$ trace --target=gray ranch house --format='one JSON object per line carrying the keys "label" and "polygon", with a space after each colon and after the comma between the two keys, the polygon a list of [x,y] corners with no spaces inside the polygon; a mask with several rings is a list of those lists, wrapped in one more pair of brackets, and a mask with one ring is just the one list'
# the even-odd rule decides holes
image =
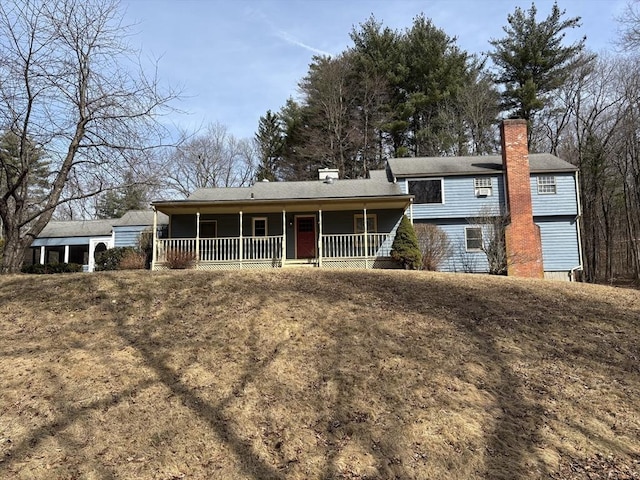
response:
{"label": "gray ranch house", "polygon": [[471,157],[398,158],[389,160],[385,170],[371,171],[370,178],[353,180],[339,179],[337,170],[321,169],[317,181],[289,182],[259,182],[249,187],[199,189],[185,200],[157,201],[152,204],[157,216],[153,225],[159,224],[161,213],[168,217],[167,239],[155,235],[152,268],[158,270],[169,268],[169,259],[174,252],[188,252],[193,256],[195,268],[202,270],[282,267],[300,265],[323,267],[378,268],[395,267],[390,252],[396,229],[404,213],[415,223],[432,223],[447,233],[452,247],[440,269],[450,271],[487,272],[489,268],[483,246],[488,235],[487,216],[503,216],[507,224],[505,231],[509,275],[570,279],[582,266],[580,243],[580,210],[576,167],[550,154],[528,154],[526,121],[506,119],[502,125],[502,155]]}
{"label": "gray ranch house", "polygon": [[364,268],[392,267],[390,252],[395,230],[400,218],[411,203],[411,195],[402,191],[401,186],[388,181],[385,171],[372,172],[371,178],[358,180],[339,180],[337,170],[321,169],[318,181],[280,182],[258,182],[250,187],[198,189],[185,200],[161,201],[152,203],[155,210],[169,217],[168,239],[155,239],[153,269],[168,269],[167,257],[174,251],[192,252],[195,257],[195,268],[200,269],[266,268],[298,265]]}

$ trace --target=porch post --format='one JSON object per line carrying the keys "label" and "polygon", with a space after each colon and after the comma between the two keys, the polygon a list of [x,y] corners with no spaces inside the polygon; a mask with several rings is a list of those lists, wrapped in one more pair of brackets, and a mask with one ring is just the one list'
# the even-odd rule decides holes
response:
{"label": "porch post", "polygon": [[318,267],[322,267],[322,263],[323,251],[322,247],[323,241],[322,242],[323,232],[323,218],[322,211],[323,210],[319,209],[319,218],[318,222],[319,226],[318,245]]}
{"label": "porch post", "polygon": [[45,245],[42,245],[40,248],[40,264],[44,265],[46,256],[45,253]]}
{"label": "porch post", "polygon": [[281,267],[284,267],[284,265],[286,258],[286,231],[287,227],[286,220],[286,209],[283,209],[282,214],[282,234],[281,257]]}
{"label": "porch post", "polygon": [[240,223],[239,228],[239,263],[240,269],[242,269],[243,261],[243,213],[241,210],[239,213],[239,219]]}
{"label": "porch post", "polygon": [[413,223],[413,201],[411,201],[409,209],[410,209],[410,221],[412,225]]}
{"label": "porch post", "polygon": [[196,243],[195,247],[196,263],[199,264],[200,262],[200,213],[198,210],[196,213]]}
{"label": "porch post", "polygon": [[365,261],[365,269],[368,269],[368,258],[369,254],[368,249],[368,233],[367,210],[366,205],[363,210],[364,228],[364,239]]}
{"label": "porch post", "polygon": [[65,263],[69,263],[69,257],[70,247],[69,245],[65,245],[64,248],[64,257],[63,262]]}
{"label": "porch post", "polygon": [[158,249],[157,240],[157,209],[153,206],[153,221],[152,244],[152,254],[151,271],[155,270],[155,266],[157,261],[157,247]]}

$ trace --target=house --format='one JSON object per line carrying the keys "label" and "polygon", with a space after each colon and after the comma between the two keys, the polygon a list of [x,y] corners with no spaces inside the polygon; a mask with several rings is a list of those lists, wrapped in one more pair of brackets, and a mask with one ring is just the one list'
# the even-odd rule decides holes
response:
{"label": "house", "polygon": [[259,182],[249,187],[199,189],[185,200],[159,201],[152,204],[155,210],[169,216],[168,238],[155,240],[153,269],[168,269],[173,251],[192,252],[196,259],[195,267],[199,269],[259,268],[282,267],[296,265],[363,268],[395,266],[389,256],[396,227],[405,210],[411,205],[411,195],[401,191],[400,185],[388,181],[384,171],[373,173],[369,179],[351,180],[339,180],[337,170],[321,169],[318,181],[280,182]]}
{"label": "house", "polygon": [[25,259],[25,264],[72,263],[83,265],[83,271],[93,272],[95,265],[95,255],[100,252],[113,247],[137,246],[142,232],[151,230],[155,218],[158,231],[154,237],[162,237],[162,229],[168,224],[168,218],[162,215],[155,214],[150,210],[127,211],[120,219],[64,221],[50,221],[31,245]]}
{"label": "house", "polygon": [[526,122],[522,120],[504,120],[502,127],[502,156],[390,159],[386,170],[372,171],[369,179],[339,180],[336,170],[320,169],[318,181],[290,182],[258,182],[250,187],[200,189],[184,200],[160,201],[152,203],[155,213],[168,216],[168,238],[154,238],[152,269],[168,269],[176,252],[190,252],[197,269],[262,268],[304,265],[323,267],[385,268],[397,266],[390,259],[391,245],[400,220],[405,212],[414,223],[432,223],[447,233],[453,247],[442,266],[443,270],[485,272],[490,268],[483,248],[488,231],[486,218],[503,217],[508,220],[505,233],[509,275],[566,278],[581,267],[577,170],[573,165],[549,154],[528,154]]}
{"label": "house", "polygon": [[486,228],[491,216],[503,216],[509,223],[506,229],[506,248],[510,275],[567,279],[582,268],[579,225],[580,209],[578,190],[578,173],[576,167],[550,154],[528,154],[526,124],[525,120],[505,120],[502,125],[502,155],[462,157],[416,158],[390,159],[388,163],[392,180],[400,185],[403,192],[413,195],[413,202],[408,213],[414,224],[427,223],[436,225],[447,234],[451,247],[450,253],[439,269],[447,271],[486,272],[489,268],[483,238],[491,234]]}

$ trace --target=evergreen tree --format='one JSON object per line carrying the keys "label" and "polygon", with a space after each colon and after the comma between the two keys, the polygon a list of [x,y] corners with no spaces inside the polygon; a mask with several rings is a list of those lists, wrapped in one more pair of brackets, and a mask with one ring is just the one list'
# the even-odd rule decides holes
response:
{"label": "evergreen tree", "polygon": [[489,41],[494,48],[490,56],[497,68],[496,82],[504,85],[503,100],[503,109],[510,112],[514,116],[531,122],[535,114],[547,105],[549,93],[561,87],[573,71],[583,62],[592,58],[582,56],[585,44],[586,37],[568,46],[563,45],[566,30],[580,27],[580,17],[562,19],[566,11],[561,11],[556,3],[552,8],[551,14],[545,19],[539,22],[536,18],[537,10],[534,4],[526,12],[519,7],[507,17],[508,25],[503,28],[507,36]]}
{"label": "evergreen tree", "polygon": [[96,218],[101,219],[121,218],[127,211],[144,209],[148,205],[147,196],[147,186],[134,182],[133,173],[129,172],[125,175],[124,186],[120,188],[106,191],[98,197],[96,208]]}
{"label": "evergreen tree", "polygon": [[258,130],[255,136],[259,152],[259,164],[257,168],[256,180],[260,181],[265,180],[274,181],[279,179],[280,173],[280,161],[284,146],[284,134],[280,118],[277,113],[275,114],[268,110],[265,116],[262,116],[259,121]]}
{"label": "evergreen tree", "polygon": [[422,255],[420,250],[417,236],[414,227],[405,214],[402,218],[396,232],[391,251],[391,257],[402,265],[404,269],[409,269],[413,270],[421,268],[422,262]]}

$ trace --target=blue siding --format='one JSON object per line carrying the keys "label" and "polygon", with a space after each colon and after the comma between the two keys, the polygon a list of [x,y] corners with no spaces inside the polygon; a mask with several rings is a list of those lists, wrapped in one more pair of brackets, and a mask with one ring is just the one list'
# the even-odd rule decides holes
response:
{"label": "blue siding", "polygon": [[150,230],[154,229],[147,226],[114,226],[114,247],[137,247],[140,235],[141,232],[147,229]]}
{"label": "blue siding", "polygon": [[[462,221],[426,222],[436,225],[446,233],[450,243],[450,253],[447,259],[443,261],[438,270],[448,272],[486,273],[489,270],[486,255],[482,252],[470,251],[466,251],[465,228],[474,226],[463,220]],[[414,224],[422,223],[418,221]]]}
{"label": "blue siding", "polygon": [[[537,184],[538,175],[530,175],[533,215],[536,216],[549,215],[553,216],[562,215],[577,215],[576,185],[574,173],[556,173],[556,194],[539,194]],[[545,176],[552,174],[539,174]]]}
{"label": "blue siding", "polygon": [[[462,218],[468,218],[477,216],[481,210],[499,211],[501,206],[505,206],[504,180],[502,175],[492,176],[493,192],[492,197],[475,197],[474,176],[445,177],[443,182],[444,192],[444,204],[413,204],[413,220],[428,220]],[[556,194],[538,194],[537,181],[538,175],[532,175],[530,180],[533,212],[534,216],[540,216],[577,215],[577,208],[575,175],[571,173],[556,173]],[[403,193],[408,193],[408,186],[407,181],[412,179],[400,179],[398,181]]]}
{"label": "blue siding", "polygon": [[[502,175],[491,176],[492,182],[492,196],[484,197],[475,197],[474,176],[445,177],[443,182],[444,204],[413,204],[413,220],[429,219],[464,218],[476,216],[482,211],[499,212],[500,206],[505,204],[504,195],[504,181]],[[408,188],[407,179],[397,180],[403,192],[407,194]]]}
{"label": "blue siding", "polygon": [[559,217],[554,218],[535,218],[534,221],[538,224],[540,228],[542,244],[544,269],[546,271],[568,271],[580,265],[577,226],[575,218]]}

